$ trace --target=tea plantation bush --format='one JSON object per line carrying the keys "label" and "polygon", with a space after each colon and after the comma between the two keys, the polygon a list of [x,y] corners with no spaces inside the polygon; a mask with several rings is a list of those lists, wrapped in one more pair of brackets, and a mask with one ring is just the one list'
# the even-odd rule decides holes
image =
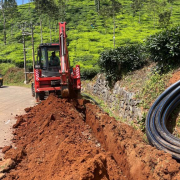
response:
{"label": "tea plantation bush", "polygon": [[106,73],[106,77],[107,79],[111,85],[121,77],[122,75],[127,73],[128,72],[141,68],[146,62],[146,52],[143,46],[144,45],[137,44],[135,45],[128,45],[105,51],[102,53],[101,54],[99,61],[99,65],[102,71]]}
{"label": "tea plantation bush", "polygon": [[87,68],[81,68],[81,79],[85,80],[86,79],[92,79],[97,73],[98,75],[99,69],[98,67],[89,68],[85,67]]}
{"label": "tea plantation bush", "polygon": [[178,63],[180,63],[180,26],[176,26],[168,30],[165,30],[149,37],[146,42],[147,48],[148,52],[149,50],[151,60],[152,60],[158,63],[158,65],[166,67],[169,65],[175,65]]}

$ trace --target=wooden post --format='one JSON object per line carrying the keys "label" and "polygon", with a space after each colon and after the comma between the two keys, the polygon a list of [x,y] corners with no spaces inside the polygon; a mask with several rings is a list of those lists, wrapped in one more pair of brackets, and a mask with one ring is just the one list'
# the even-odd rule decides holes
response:
{"label": "wooden post", "polygon": [[33,24],[31,24],[31,30],[32,36],[31,34],[32,38],[32,52],[33,66],[33,73],[34,71],[35,60],[34,47],[34,34],[33,27],[34,29]]}
{"label": "wooden post", "polygon": [[42,28],[42,20],[40,15],[40,23],[41,35],[41,43],[43,43]]}
{"label": "wooden post", "polygon": [[24,58],[24,67],[25,79],[24,84],[27,84],[27,80],[26,67],[26,51],[25,44],[25,40],[24,27],[23,30],[23,44]]}
{"label": "wooden post", "polygon": [[49,23],[50,35],[50,44],[52,42],[51,29],[51,23],[49,19]]}

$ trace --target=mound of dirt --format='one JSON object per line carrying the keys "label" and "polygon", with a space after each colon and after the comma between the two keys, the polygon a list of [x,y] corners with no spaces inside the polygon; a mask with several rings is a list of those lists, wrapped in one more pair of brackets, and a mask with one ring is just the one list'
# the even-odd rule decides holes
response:
{"label": "mound of dirt", "polygon": [[59,99],[52,95],[43,102],[35,107],[26,109],[27,114],[17,117],[17,122],[14,126],[14,139],[15,147],[8,150],[5,154],[5,159],[11,158],[16,164],[15,168],[10,170],[6,175],[6,180],[18,179],[19,180],[57,180],[61,179],[66,180],[124,180],[169,179],[180,179],[180,166],[176,161],[172,159],[170,155],[156,149],[146,144],[142,137],[142,133],[125,124],[118,122],[103,112],[95,105],[86,100],[81,99],[77,100]]}

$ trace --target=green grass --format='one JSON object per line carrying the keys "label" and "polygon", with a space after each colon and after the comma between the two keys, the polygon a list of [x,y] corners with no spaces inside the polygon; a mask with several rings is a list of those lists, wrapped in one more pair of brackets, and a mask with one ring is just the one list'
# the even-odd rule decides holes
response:
{"label": "green grass", "polygon": [[0,74],[5,75],[6,73],[9,69],[10,68],[15,67],[15,65],[14,64],[6,63],[1,63],[0,66]]}
{"label": "green grass", "polygon": [[149,75],[148,79],[145,81],[142,89],[136,96],[137,99],[142,99],[142,101],[141,106],[145,109],[149,109],[151,105],[151,104],[166,88],[166,83],[170,78],[172,73],[171,71],[166,74],[160,74],[156,73],[152,74],[153,73],[149,74]]}
{"label": "green grass", "polygon": [[31,84],[27,84],[21,83],[17,82],[19,83],[3,83],[3,86],[18,86],[22,87],[31,88]]}

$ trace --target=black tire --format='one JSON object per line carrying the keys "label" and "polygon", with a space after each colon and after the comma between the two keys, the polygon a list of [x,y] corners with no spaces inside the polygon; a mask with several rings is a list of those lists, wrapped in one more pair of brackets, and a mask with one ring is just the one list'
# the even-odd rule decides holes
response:
{"label": "black tire", "polygon": [[1,80],[0,83],[0,87],[4,86],[3,85],[3,80]]}
{"label": "black tire", "polygon": [[41,102],[39,101],[44,100],[45,94],[44,92],[39,92],[35,93],[36,102]]}

